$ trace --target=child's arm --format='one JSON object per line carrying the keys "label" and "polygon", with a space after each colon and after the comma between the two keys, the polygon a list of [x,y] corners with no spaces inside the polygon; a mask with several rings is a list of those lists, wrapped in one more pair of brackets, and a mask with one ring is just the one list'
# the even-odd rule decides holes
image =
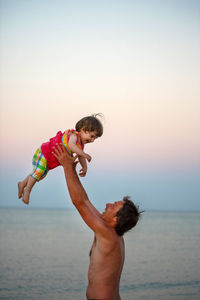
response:
{"label": "child's arm", "polygon": [[90,162],[92,158],[91,157],[90,155],[82,151],[76,144],[77,140],[77,136],[75,134],[71,134],[70,139],[69,137],[69,141],[68,143],[70,148],[72,152],[78,154],[79,156],[84,158],[88,160],[88,162]]}
{"label": "child's arm", "polygon": [[79,172],[79,176],[84,177],[85,177],[85,176],[87,172],[87,163],[85,158],[80,156],[79,157],[79,161],[82,167],[82,168]]}

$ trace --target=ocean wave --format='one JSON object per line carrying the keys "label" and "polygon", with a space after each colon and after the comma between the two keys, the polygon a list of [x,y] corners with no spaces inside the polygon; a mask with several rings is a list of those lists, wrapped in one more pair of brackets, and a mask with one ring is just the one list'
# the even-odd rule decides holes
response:
{"label": "ocean wave", "polygon": [[199,286],[200,288],[200,281],[196,280],[191,280],[193,281],[177,282],[149,282],[141,284],[123,285],[122,285],[120,289],[123,291],[124,290],[140,290],[157,289],[164,289],[182,287],[190,287],[195,286],[195,287]]}

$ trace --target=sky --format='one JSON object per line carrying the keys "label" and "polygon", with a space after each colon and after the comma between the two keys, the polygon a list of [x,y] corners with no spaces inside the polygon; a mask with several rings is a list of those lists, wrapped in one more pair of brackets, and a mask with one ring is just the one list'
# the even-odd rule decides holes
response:
{"label": "sky", "polygon": [[[23,203],[17,199],[17,182],[25,177],[32,169],[31,163],[33,154],[39,146],[58,132],[74,127],[78,120],[93,113],[103,113],[104,136],[84,148],[93,157],[88,167],[88,174],[82,181],[90,199],[97,208],[103,209],[106,203],[119,200],[127,194],[144,210],[200,210],[200,28],[200,1],[170,0],[164,1],[142,0],[106,1],[88,0],[58,1],[44,0],[0,0],[0,123],[0,137],[1,141],[0,158],[1,169],[0,176],[0,185],[1,191],[0,206],[24,207]],[[51,207],[72,208],[61,166],[50,172],[43,182],[37,183],[33,190],[29,207]]]}

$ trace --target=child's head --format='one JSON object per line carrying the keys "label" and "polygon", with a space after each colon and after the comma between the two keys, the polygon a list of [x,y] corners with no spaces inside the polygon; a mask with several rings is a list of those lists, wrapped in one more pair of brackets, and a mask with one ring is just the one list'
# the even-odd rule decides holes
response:
{"label": "child's head", "polygon": [[98,137],[102,136],[103,132],[103,128],[102,124],[98,118],[97,119],[98,115],[100,117],[103,115],[99,114],[93,114],[93,115],[85,117],[78,121],[75,127],[76,131],[80,132],[82,130],[86,132],[86,131],[90,132],[94,132],[96,133],[96,137]]}

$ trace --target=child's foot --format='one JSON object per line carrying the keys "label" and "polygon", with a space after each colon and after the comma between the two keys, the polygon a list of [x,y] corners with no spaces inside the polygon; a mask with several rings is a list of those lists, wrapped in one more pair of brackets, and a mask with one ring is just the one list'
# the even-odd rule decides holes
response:
{"label": "child's foot", "polygon": [[18,182],[18,198],[20,199],[21,198],[23,193],[24,187],[22,182]]}
{"label": "child's foot", "polygon": [[24,191],[22,201],[26,204],[28,205],[29,203],[30,192],[26,189],[28,188],[25,188]]}

